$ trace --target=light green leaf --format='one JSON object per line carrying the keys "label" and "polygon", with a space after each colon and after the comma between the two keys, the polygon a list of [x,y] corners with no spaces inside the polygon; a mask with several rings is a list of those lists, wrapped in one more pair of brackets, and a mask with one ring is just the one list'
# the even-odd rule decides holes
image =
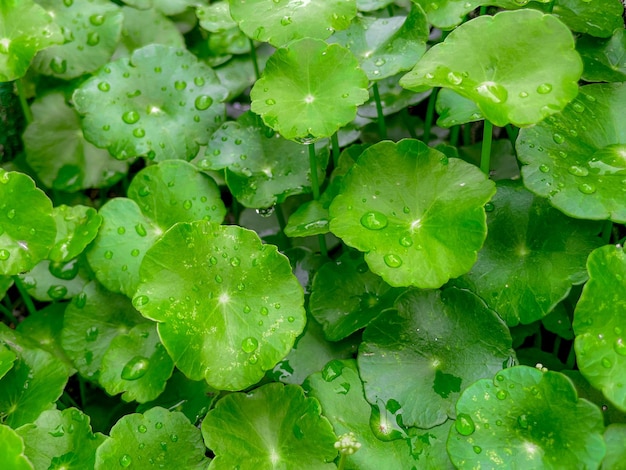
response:
{"label": "light green leaf", "polygon": [[470,99],[463,96],[448,88],[442,88],[437,95],[436,106],[436,110],[438,115],[437,126],[448,128],[457,125],[483,120],[484,117],[477,105]]}
{"label": "light green leaf", "polygon": [[572,217],[597,220],[610,219],[616,222],[626,222],[626,207],[623,196],[626,186],[626,111],[621,104],[626,98],[626,83],[611,83],[582,86],[580,95],[557,116],[549,117],[543,122],[531,128],[521,130],[516,145],[518,156],[523,165],[522,172],[525,186],[537,195],[548,198],[553,206]]}
{"label": "light green leaf", "polygon": [[123,16],[120,8],[116,5],[107,0],[76,1],[70,0],[36,0],[40,5],[46,9],[60,28],[64,39],[62,44],[53,46],[39,52],[33,63],[33,69],[40,73],[64,79],[71,79],[87,73],[92,73],[106,63],[112,55],[120,38]]}
{"label": "light green leaf", "polygon": [[553,5],[551,13],[569,27],[572,31],[584,33],[599,37],[610,37],[614,30],[624,28],[624,22],[622,16],[624,12],[624,6],[620,0],[598,0],[594,1],[584,0],[556,0]]}
{"label": "light green leaf", "polygon": [[521,182],[515,183],[503,181],[499,184],[497,193],[487,206],[489,210],[487,217],[488,236],[471,271],[455,281],[455,285],[468,288],[477,294],[511,326],[521,323],[528,324],[544,317],[562,300],[567,296],[572,285],[586,282],[587,276],[585,265],[588,254],[602,243],[597,234],[602,230],[598,223],[570,219],[552,207],[545,199],[536,197],[522,186]]}
{"label": "light green leaf", "polygon": [[0,424],[0,466],[3,468],[13,470],[33,470],[34,468],[24,453],[25,446],[23,440],[17,432],[10,427],[2,424]]}
{"label": "light green leaf", "polygon": [[626,31],[622,28],[614,31],[613,35],[607,39],[596,38],[589,36],[582,36],[577,40],[576,47],[582,58],[584,66],[583,74],[582,78],[589,82],[621,82],[626,81]]}
{"label": "light green leaf", "polygon": [[163,347],[158,337],[155,323],[143,323],[136,326],[125,335],[115,336],[102,359],[99,381],[109,395],[115,395],[123,392],[122,399],[127,402],[134,400],[141,403],[156,399],[163,392],[166,382],[172,374],[174,364]]}
{"label": "light green leaf", "polygon": [[199,3],[198,0],[122,0],[127,4],[141,10],[154,9],[161,12],[165,15],[171,16],[183,13],[187,9]]}
{"label": "light green leaf", "polygon": [[207,445],[216,455],[210,467],[215,470],[226,469],[255,470],[261,468],[277,468],[308,470],[319,470],[336,468],[332,461],[337,455],[334,445],[336,437],[328,420],[322,416],[319,402],[314,398],[306,398],[300,386],[271,383],[255,389],[248,394],[238,393],[228,395],[218,401],[216,407],[209,412],[202,424],[202,434]]}
{"label": "light green leaf", "polygon": [[181,412],[171,412],[159,407],[154,407],[143,414],[128,414],[121,418],[111,429],[110,436],[96,451],[95,470],[109,470],[113,468],[144,469],[153,466],[163,466],[162,468],[178,468],[187,470],[206,469],[209,461],[205,456],[205,447],[202,441],[200,430],[193,426]]}
{"label": "light green leaf", "polygon": [[91,243],[96,236],[102,222],[102,217],[97,213],[95,209],[90,207],[79,205],[68,206],[64,205],[53,208],[52,214],[55,220],[57,229],[55,243],[47,258],[56,263],[63,263],[70,262],[83,252],[89,243]]}
{"label": "light green leaf", "polygon": [[199,146],[207,143],[208,136],[222,123],[226,93],[212,69],[197,60],[195,56],[186,50],[155,44],[135,50],[130,59],[124,58],[108,64],[73,93],[73,100],[77,109],[83,116],[82,124],[85,137],[97,147],[106,148],[119,160],[142,155],[158,161],[169,159],[190,159],[198,153]]}
{"label": "light green leaf", "polygon": [[414,70],[403,77],[400,82],[403,87],[416,91],[438,86],[450,89],[475,102],[485,118],[499,126],[511,123],[517,126],[533,125],[548,116],[562,110],[578,93],[577,82],[582,72],[582,62],[574,47],[574,43],[570,30],[553,16],[530,10],[504,11],[492,16],[481,16],[461,25],[448,35],[444,41],[432,47],[416,65]]}
{"label": "light green leaf", "polygon": [[44,192],[37,188],[33,180],[24,173],[16,172],[7,172],[0,168],[0,274],[7,275],[14,275],[30,269],[47,256],[55,240],[56,230],[55,222],[52,216],[52,204]]}
{"label": "light green leaf", "polygon": [[606,443],[606,455],[601,468],[604,470],[624,470],[626,467],[626,424],[610,424],[607,428],[604,434],[604,438]]}
{"label": "light green leaf", "polygon": [[37,469],[55,469],[80,470],[94,467],[96,450],[107,438],[101,433],[92,433],[89,416],[74,408],[68,408],[62,411],[56,410],[44,411],[34,422],[21,427],[16,431],[24,439],[25,447],[24,453]]}
{"label": "light green leaf", "polygon": [[56,23],[48,12],[31,0],[3,0],[0,6],[0,82],[8,82],[22,77],[26,72],[33,58],[37,52],[55,44],[63,43],[63,37]]}
{"label": "light green leaf", "polygon": [[626,275],[626,256],[621,246],[612,246],[608,245],[594,250],[589,256],[587,264],[590,279],[584,288],[574,314],[573,328],[576,336],[575,346],[578,368],[591,385],[603,392],[604,396],[621,410],[626,411],[626,324],[626,286],[624,282]]}
{"label": "light green leaf", "polygon": [[567,377],[557,372],[545,372],[526,366],[517,366],[500,372],[492,379],[479,380],[465,390],[456,405],[457,417],[455,425],[451,428],[447,447],[452,461],[457,468],[491,468],[495,466],[507,465],[514,468],[597,468],[605,454],[605,446],[602,436],[604,426],[599,408],[586,400],[578,397],[574,386]]}
{"label": "light green leaf", "polygon": [[40,301],[48,302],[53,301],[67,300],[79,294],[87,283],[93,278],[93,274],[90,272],[86,262],[83,258],[76,258],[67,262],[52,262],[48,260],[44,260],[39,263],[28,272],[19,275],[26,290],[32,297]]}
{"label": "light green leaf", "polygon": [[203,221],[191,223],[180,223],[171,228],[145,255],[140,270],[141,281],[132,303],[146,317],[159,322],[158,329],[162,342],[179,369],[192,380],[205,378],[210,385],[218,389],[239,390],[254,384],[262,378],[265,371],[271,368],[289,352],[297,336],[303,331],[305,320],[302,289],[292,273],[288,260],[271,245],[262,245],[257,233],[235,226],[221,226]]}
{"label": "light green leaf", "polygon": [[367,77],[359,66],[356,58],[346,49],[336,44],[328,45],[320,40],[306,38],[292,43],[277,50],[269,59],[262,77],[254,85],[250,93],[252,111],[260,115],[267,126],[272,128],[288,139],[309,142],[322,137],[329,137],[341,127],[353,120],[356,115],[356,107],[368,100]]}
{"label": "light green leaf", "polygon": [[333,201],[330,207],[330,230],[347,244],[365,252],[365,259],[371,270],[393,286],[413,285],[424,288],[438,288],[450,279],[468,271],[476,260],[476,254],[486,238],[486,227],[484,206],[495,193],[495,185],[475,167],[457,159],[450,159],[419,141],[407,139],[396,143],[383,141],[365,150],[342,181],[342,191]]}
{"label": "light green leaf", "polygon": [[0,380],[12,368],[17,358],[16,354],[12,351],[4,344],[0,344]]}
{"label": "light green leaf", "polygon": [[490,376],[515,359],[508,327],[479,298],[467,291],[452,288],[442,291],[422,291],[415,289],[409,290],[396,301],[397,312],[391,311],[386,312],[366,328],[358,355],[359,368],[364,384],[366,397],[370,403],[398,414],[404,426],[416,426],[427,429],[442,423],[449,417],[455,418],[454,404],[462,391],[477,379]]}
{"label": "light green leaf", "polygon": [[230,13],[243,32],[251,38],[259,41],[268,42],[277,48],[297,39],[308,38],[326,39],[335,31],[347,28],[356,14],[356,0],[230,0]]}

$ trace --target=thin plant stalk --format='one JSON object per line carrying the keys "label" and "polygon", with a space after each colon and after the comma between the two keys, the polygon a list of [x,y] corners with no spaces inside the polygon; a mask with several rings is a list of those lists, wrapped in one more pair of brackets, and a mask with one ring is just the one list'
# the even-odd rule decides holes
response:
{"label": "thin plant stalk", "polygon": [[423,138],[422,139],[424,143],[428,144],[430,140],[431,134],[431,130],[434,119],[435,107],[436,100],[439,89],[435,88],[437,89],[433,89],[428,101],[424,126]]}
{"label": "thin plant stalk", "polygon": [[338,165],[338,163],[340,152],[340,147],[339,145],[338,134],[336,133],[331,136],[332,156],[335,169]]}
{"label": "thin plant stalk", "polygon": [[463,142],[465,146],[468,146],[472,144],[472,142],[471,123],[467,123],[463,125]]}
{"label": "thin plant stalk", "polygon": [[604,224],[602,230],[601,237],[605,244],[609,244],[610,242],[613,230],[613,223],[611,220],[607,220]]}
{"label": "thin plant stalk", "polygon": [[29,314],[30,315],[36,315],[37,310],[31,298],[21,280],[16,274],[13,278],[14,283],[19,292]]}
{"label": "thin plant stalk", "polygon": [[417,135],[415,130],[411,123],[409,114],[407,108],[404,108],[401,112],[401,117],[404,125],[408,132],[411,137],[412,138],[417,139]]}
{"label": "thin plant stalk", "polygon": [[32,112],[29,105],[27,101],[25,89],[21,78],[15,81],[15,83],[17,92],[19,99],[20,104],[27,124],[33,123],[33,117]]}
{"label": "thin plant stalk", "polygon": [[487,14],[487,6],[481,6],[479,10],[479,16],[482,16]]}
{"label": "thin plant stalk", "polygon": [[250,54],[254,69],[256,79],[258,80],[260,77],[260,71],[258,63],[258,60],[254,43],[253,39],[249,39],[250,49]]}
{"label": "thin plant stalk", "polygon": [[282,236],[284,240],[285,245],[289,248],[291,247],[291,242],[289,237],[285,235],[286,219],[281,205],[276,203],[275,208],[275,213],[278,221]]}
{"label": "thin plant stalk", "polygon": [[458,145],[460,130],[460,126],[456,125],[458,126],[454,126],[450,129],[449,144],[456,147]]}
{"label": "thin plant stalk", "polygon": [[483,137],[481,153],[480,169],[486,174],[489,175],[490,167],[491,148],[492,144],[493,125],[490,121],[486,120],[484,122]]}
{"label": "thin plant stalk", "polygon": [[337,465],[337,470],[344,470],[346,461],[347,459],[347,455],[344,453],[340,453],[340,456],[339,461]]}
{"label": "thin plant stalk", "polygon": [[[307,144],[309,151],[309,155],[310,169],[312,188],[314,200],[319,200],[320,196],[320,192],[318,179],[317,172],[317,159],[315,151],[315,147],[314,143]],[[327,257],[328,253],[326,245],[326,241],[323,234],[319,234],[318,239],[320,248],[320,252],[322,256]]]}
{"label": "thin plant stalk", "polygon": [[380,97],[378,86],[375,81],[372,88],[376,107],[377,113],[377,120],[379,132],[381,139],[387,139],[387,132],[386,125],[381,102]]}
{"label": "thin plant stalk", "polygon": [[566,360],[566,369],[569,370],[573,370],[575,366],[576,362],[576,358],[574,345],[574,341],[572,341],[571,344],[570,351]]}
{"label": "thin plant stalk", "polygon": [[15,326],[19,323],[17,319],[13,314],[11,310],[0,304],[0,312],[9,322],[14,324]]}
{"label": "thin plant stalk", "polygon": [[516,128],[510,124],[507,124],[505,127],[506,132],[509,139],[513,147],[514,148],[515,148],[515,144],[519,133],[519,129]]}

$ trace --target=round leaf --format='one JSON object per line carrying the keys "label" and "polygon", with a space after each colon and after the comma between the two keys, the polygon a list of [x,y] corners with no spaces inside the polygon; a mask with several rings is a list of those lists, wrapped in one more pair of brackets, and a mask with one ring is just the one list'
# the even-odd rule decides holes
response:
{"label": "round leaf", "polygon": [[277,48],[295,39],[308,38],[326,39],[336,30],[346,29],[356,14],[356,0],[230,0],[230,13],[243,32],[250,37],[258,41],[268,42]]}
{"label": "round leaf", "polygon": [[317,138],[329,137],[341,127],[352,121],[356,115],[356,107],[368,100],[367,77],[359,67],[357,59],[346,49],[336,44],[328,45],[324,41],[307,38],[290,43],[287,47],[280,48],[268,60],[262,77],[255,84],[249,94],[252,100],[251,109],[262,117],[266,125],[281,133],[283,137],[293,140],[311,141]]}
{"label": "round leaf", "polygon": [[602,470],[608,470],[612,469],[617,470],[623,470],[626,459],[626,424],[610,424],[605,431],[604,438],[606,443],[607,451],[606,456],[602,463]]}
{"label": "round leaf", "polygon": [[10,427],[2,424],[0,424],[0,467],[13,470],[32,470],[34,468],[24,453],[25,446],[23,440],[17,432]]}
{"label": "round leaf", "polygon": [[500,127],[512,123],[518,126],[529,126],[563,109],[578,93],[577,82],[582,72],[582,62],[574,47],[574,43],[570,30],[553,16],[530,10],[505,11],[492,16],[481,16],[461,25],[446,37],[445,41],[432,47],[422,58],[413,70],[403,77],[400,82],[403,87],[416,91],[438,86],[451,89],[476,103],[484,117]]}
{"label": "round leaf", "polygon": [[130,55],[133,51],[149,44],[156,43],[181,48],[185,47],[183,36],[176,26],[176,24],[161,13],[154,9],[139,10],[131,7],[122,7],[124,18],[121,41],[115,54],[115,58]]}
{"label": "round leaf", "polygon": [[624,28],[616,29],[610,39],[601,39],[588,36],[584,36],[578,39],[576,47],[582,58],[584,66],[583,79],[590,82],[621,82],[626,81],[626,63],[623,58],[626,57],[626,32]]}
{"label": "round leaf", "polygon": [[206,469],[209,461],[205,456],[205,447],[202,441],[200,430],[193,426],[181,412],[171,412],[159,407],[154,407],[143,414],[128,414],[121,418],[112,428],[110,434],[111,438],[107,440],[96,450],[95,470],[109,470],[114,468],[144,469],[153,466],[162,466],[162,468],[178,468],[187,470]]}
{"label": "round leaf", "polygon": [[84,414],[76,408],[67,408],[62,411],[56,410],[44,411],[34,422],[18,428],[18,432],[24,440],[25,446],[25,454],[37,469],[61,468],[69,470],[77,470],[94,467],[96,450],[107,438],[102,434],[92,432],[89,416]]}
{"label": "round leaf", "polygon": [[48,257],[51,261],[59,263],[68,262],[77,257],[96,236],[102,222],[102,218],[93,208],[85,206],[77,205],[71,206],[61,205],[54,208],[52,214],[55,220],[57,229],[55,244],[50,251]]}
{"label": "round leaf", "polygon": [[244,470],[250,470],[262,468],[297,468],[303,470],[317,470],[336,468],[332,461],[338,455],[334,445],[336,439],[329,421],[322,416],[319,402],[313,398],[306,398],[300,386],[271,383],[258,388],[247,394],[237,393],[228,395],[219,401],[214,409],[209,412],[202,424],[202,434],[207,445],[216,455],[211,467],[216,470],[237,468]]}
{"label": "round leaf", "polygon": [[585,33],[599,37],[609,37],[617,29],[624,29],[624,24],[622,16],[624,12],[624,6],[620,0],[583,1],[573,0],[556,0],[553,5],[551,13],[569,27],[572,31]]}
{"label": "round leaf", "polygon": [[14,363],[17,358],[16,354],[5,345],[3,343],[0,347],[0,380],[12,368]]}
{"label": "round leaf", "polygon": [[272,367],[290,351],[296,337],[303,331],[305,320],[302,289],[292,272],[288,260],[271,245],[262,245],[256,233],[236,226],[221,226],[201,221],[192,223],[180,223],[171,228],[145,255],[140,269],[141,281],[132,303],[147,317],[158,322],[158,330],[162,341],[178,368],[194,381],[203,378],[216,389],[240,390],[254,384],[263,377],[264,372]]}
{"label": "round leaf", "polygon": [[128,334],[118,336],[113,339],[102,360],[99,382],[104,387],[108,394],[113,395],[123,392],[122,398],[125,402],[134,400],[141,403],[156,399],[164,391],[165,383],[172,373],[174,365],[161,343],[158,337],[155,324],[150,323],[136,325]]}
{"label": "round leaf", "polygon": [[124,0],[125,3],[141,10],[145,10],[153,8],[167,16],[182,14],[186,9],[198,4],[198,0]]}
{"label": "round leaf", "polygon": [[566,214],[578,218],[601,220],[609,218],[617,222],[626,222],[626,207],[623,196],[626,186],[626,110],[621,104],[626,100],[626,84],[622,83],[588,85],[581,88],[581,94],[559,115],[551,117],[531,128],[521,130],[516,145],[520,161],[526,165],[521,168],[525,186],[540,196],[549,198],[551,204]]}
{"label": "round leaf", "polygon": [[367,399],[372,404],[382,404],[382,408],[390,409],[390,403],[401,418],[405,426],[416,426],[426,429],[442,423],[449,417],[454,418],[454,405],[462,390],[477,379],[492,375],[514,359],[510,334],[505,324],[479,298],[467,291],[452,288],[444,291],[420,291],[416,289],[409,290],[396,301],[397,312],[389,311],[372,323],[365,331],[359,352],[358,361]]}
{"label": "round leaf", "polygon": [[493,380],[485,379],[477,381],[464,391],[456,405],[457,417],[455,425],[451,428],[447,447],[452,461],[457,468],[488,468],[505,465],[515,468],[597,468],[605,454],[605,447],[602,435],[604,428],[600,409],[586,400],[579,398],[571,381],[565,376],[557,372],[545,372],[525,366],[518,366],[498,372]]}
{"label": "round leaf", "polygon": [[37,72],[65,79],[72,79],[84,74],[94,72],[108,61],[113,53],[120,38],[123,16],[120,8],[116,5],[107,0],[76,1],[70,0],[37,0],[40,5],[45,8],[54,19],[55,23],[60,26],[64,40],[62,45],[56,45],[39,52],[33,63],[33,67]]}
{"label": "round leaf", "polygon": [[222,103],[227,93],[212,69],[200,62],[189,51],[153,44],[136,50],[129,59],[124,58],[107,65],[74,92],[73,99],[77,109],[84,117],[82,123],[85,137],[96,146],[107,149],[115,158],[124,159],[141,155],[158,161],[168,159],[189,159],[197,154],[199,146],[206,144],[208,137],[222,121],[225,107]]}
{"label": "round leaf", "polygon": [[601,240],[596,236],[601,228],[597,223],[570,219],[549,205],[545,199],[536,197],[520,184],[504,183],[498,185],[498,191],[487,207],[488,236],[471,271],[455,282],[458,286],[467,287],[478,295],[512,327],[520,323],[528,324],[544,317],[562,300],[568,295],[572,284],[582,284],[587,278],[585,265],[588,253],[601,244]]}
{"label": "round leaf", "polygon": [[476,261],[476,254],[486,238],[486,227],[484,206],[495,193],[495,185],[474,166],[457,159],[449,159],[439,152],[428,147],[420,141],[407,139],[396,143],[383,141],[365,150],[342,182],[343,189],[330,206],[330,230],[347,244],[365,252],[365,259],[371,270],[393,286],[413,285],[424,288],[438,288],[451,278],[466,273]]}
{"label": "round leaf", "polygon": [[437,126],[448,128],[457,125],[483,120],[485,118],[475,103],[471,100],[460,95],[451,89],[443,88],[438,92],[436,103],[436,110],[438,115]]}
{"label": "round leaf", "polygon": [[8,82],[22,77],[26,72],[33,58],[37,52],[54,44],[59,44],[63,42],[63,37],[58,27],[49,13],[32,0],[3,0],[0,10],[0,82]]}
{"label": "round leaf", "polygon": [[90,272],[84,259],[76,258],[67,262],[51,262],[48,260],[44,260],[38,264],[28,272],[19,275],[24,287],[30,296],[40,301],[59,301],[65,299],[69,299],[77,295],[82,291],[84,287],[93,277],[92,273]]}
{"label": "round leaf", "polygon": [[37,188],[33,180],[25,174],[17,172],[7,172],[0,168],[0,274],[13,275],[29,270],[47,256],[55,240],[56,227],[52,212],[52,204],[44,192]]}
{"label": "round leaf", "polygon": [[624,282],[626,275],[626,256],[621,246],[603,246],[590,254],[587,264],[590,280],[585,286],[575,311],[573,326],[576,337],[575,345],[578,368],[592,386],[602,391],[605,397],[622,410],[626,412],[626,325],[626,286]]}

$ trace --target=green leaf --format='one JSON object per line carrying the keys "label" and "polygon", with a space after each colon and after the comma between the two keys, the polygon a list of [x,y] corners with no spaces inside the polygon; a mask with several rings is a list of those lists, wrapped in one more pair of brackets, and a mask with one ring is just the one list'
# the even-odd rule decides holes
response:
{"label": "green leaf", "polygon": [[145,321],[133,308],[128,298],[107,291],[94,281],[88,284],[84,289],[66,308],[61,339],[63,348],[71,359],[82,376],[91,379],[97,379],[103,356],[116,336],[126,334],[136,325]]}
{"label": "green leaf", "polygon": [[197,0],[122,0],[127,4],[141,10],[154,9],[161,12],[165,15],[171,16],[183,13],[187,9],[199,3]]}
{"label": "green leaf", "polygon": [[288,139],[310,142],[318,138],[329,137],[341,127],[353,120],[356,115],[356,107],[368,100],[367,77],[359,66],[356,58],[346,49],[336,44],[328,45],[320,40],[306,38],[292,43],[277,50],[268,60],[263,75],[254,85],[250,93],[252,111],[260,115],[267,126],[272,128]]}
{"label": "green leaf", "polygon": [[4,344],[0,344],[0,379],[5,376],[8,371],[12,368],[17,358],[16,354],[12,351]]}
{"label": "green leaf", "polygon": [[157,334],[156,325],[149,323],[143,323],[136,326],[125,335],[121,335],[114,338],[102,359],[99,381],[109,395],[115,395],[124,391],[122,398],[125,402],[134,400],[141,403],[156,399],[165,390],[165,384],[171,375],[174,367],[173,362],[163,347]]}
{"label": "green leaf", "polygon": [[309,309],[313,317],[322,325],[326,338],[331,341],[338,341],[367,326],[385,310],[392,307],[401,290],[392,288],[378,276],[370,272],[360,253],[351,251],[345,253],[334,262],[328,263],[321,267],[314,277],[311,296],[309,300]]}
{"label": "green leaf", "polygon": [[139,10],[131,7],[123,7],[122,10],[124,18],[121,40],[115,55],[116,58],[129,55],[136,50],[153,43],[156,43],[179,48],[185,47],[183,36],[174,23],[158,10],[152,9]]}
{"label": "green leaf", "polygon": [[596,38],[589,36],[583,36],[578,39],[576,46],[578,51],[582,58],[584,66],[582,78],[589,82],[622,82],[626,80],[626,36],[624,28],[621,28],[614,31],[613,35],[607,39]]}
{"label": "green leaf", "polygon": [[582,62],[574,47],[574,43],[570,30],[552,16],[531,9],[501,12],[493,16],[481,16],[461,25],[446,37],[445,41],[432,47],[409,73],[399,81],[403,87],[416,91],[438,86],[450,89],[475,102],[485,118],[499,126],[511,123],[517,126],[533,125],[548,116],[562,110],[578,93],[577,82],[582,72]]}
{"label": "green leaf", "polygon": [[130,414],[123,417],[112,427],[110,434],[110,438],[97,448],[95,470],[108,470],[114,468],[144,469],[153,466],[162,466],[162,468],[201,469],[206,469],[209,461],[205,456],[205,447],[202,441],[200,430],[193,426],[183,414],[178,412],[171,412],[159,407],[154,407],[143,414]]}
{"label": "green leaf", "polygon": [[449,431],[454,422],[453,420],[447,420],[446,422],[438,426],[425,430],[414,428],[409,429],[413,449],[412,453],[420,463],[420,467],[429,470],[450,470],[454,469],[446,448],[446,444]]}
{"label": "green leaf", "polygon": [[37,188],[33,180],[24,173],[14,172],[7,172],[0,168],[0,274],[7,275],[14,275],[30,269],[47,256],[54,242],[56,231],[55,221],[52,216],[52,204],[44,192]]}
{"label": "green leaf", "polygon": [[450,279],[468,271],[476,260],[476,254],[486,238],[486,227],[484,206],[495,193],[495,185],[475,167],[457,159],[450,159],[419,141],[407,139],[396,143],[383,141],[365,150],[342,182],[342,191],[333,201],[330,207],[330,230],[347,244],[365,253],[365,259],[371,270],[393,286],[413,285],[424,288],[438,288]]}
{"label": "green leaf", "polygon": [[18,358],[13,367],[0,380],[0,421],[14,428],[26,423],[34,421],[41,412],[54,407],[54,403],[61,395],[68,379],[68,373],[66,365],[60,362],[49,353],[40,348],[28,338],[0,323],[0,344],[4,343]]}
{"label": "green leaf", "polygon": [[438,115],[437,126],[448,128],[457,125],[483,120],[484,117],[477,105],[470,99],[463,96],[448,88],[443,88],[438,92],[436,103],[436,110]]}
{"label": "green leaf", "polygon": [[[307,148],[301,145],[283,138],[264,125],[262,119],[253,113],[247,111],[235,121],[227,122],[211,136],[204,157],[195,162],[202,170],[218,170],[226,168],[226,182],[233,195],[246,207],[261,208],[271,207],[277,203],[282,203],[288,196],[310,192],[310,168]],[[325,175],[324,171],[328,161],[328,148],[324,146],[317,150],[318,162],[318,179],[322,180]]]}
{"label": "green leaf", "polygon": [[0,424],[0,467],[13,470],[32,470],[34,468],[24,453],[25,446],[23,440],[17,432],[10,427]]}
{"label": "green leaf", "polygon": [[624,28],[624,22],[622,16],[624,12],[624,6],[620,0],[581,1],[577,0],[556,0],[553,5],[552,10],[552,14],[570,28],[572,31],[584,33],[599,37],[610,37],[614,30]]}
{"label": "green leaf", "polygon": [[402,72],[411,69],[425,52],[429,33],[428,25],[425,14],[421,7],[413,4],[411,9],[407,16],[397,16],[381,18],[362,16],[356,17],[347,30],[334,34],[330,41],[338,43],[350,50],[357,58],[368,79],[376,81]]}
{"label": "green leaf", "polygon": [[67,262],[58,263],[47,260],[42,261],[29,271],[19,276],[28,294],[37,300],[47,302],[65,300],[69,299],[79,294],[87,283],[93,278],[93,274],[90,272],[86,262],[83,258],[76,258]]}
{"label": "green leaf", "polygon": [[42,469],[55,468],[71,470],[79,470],[94,467],[96,450],[107,438],[102,434],[92,432],[89,416],[84,414],[76,408],[68,408],[62,411],[56,410],[44,411],[33,423],[24,425],[17,430],[18,434],[23,438],[25,445],[24,453],[33,464],[35,468]]}
{"label": "green leaf", "polygon": [[130,59],[124,58],[108,64],[73,93],[73,100],[77,109],[84,117],[82,123],[85,137],[97,147],[106,148],[115,158],[124,159],[140,155],[157,161],[169,159],[190,159],[198,153],[199,145],[207,144],[207,138],[222,122],[225,107],[223,102],[226,97],[226,91],[211,68],[198,61],[196,57],[186,50],[153,44],[134,51]]}
{"label": "green leaf", "polygon": [[622,195],[626,189],[626,115],[622,103],[626,98],[626,85],[621,83],[587,85],[581,88],[581,93],[563,112],[531,128],[521,130],[516,145],[519,158],[524,165],[522,171],[525,186],[537,195],[548,198],[553,206],[572,217],[597,220],[610,219],[616,222],[626,222],[626,209]]}
{"label": "green leaf", "polygon": [[290,350],[296,338],[303,330],[305,321],[302,290],[286,258],[273,245],[262,245],[257,233],[235,226],[220,226],[204,221],[190,223],[179,223],[169,230],[145,255],[140,270],[141,281],[133,302],[143,315],[158,322],[159,336],[178,368],[193,381],[204,377],[211,386],[224,390],[239,390],[254,384]]}
{"label": "green leaf", "polygon": [[579,398],[573,385],[567,377],[557,372],[545,372],[526,366],[517,366],[500,372],[492,379],[479,380],[465,390],[456,405],[457,417],[455,425],[451,428],[447,447],[452,461],[457,468],[486,468],[506,464],[513,468],[597,468],[605,454],[605,447],[602,435],[604,429],[600,409],[586,400]]}
{"label": "green leaf", "polygon": [[232,17],[247,36],[258,41],[268,42],[276,48],[297,39],[308,38],[327,39],[334,31],[346,29],[356,14],[356,0],[309,0],[305,1],[275,0],[230,0],[230,12]]}
{"label": "green leaf", "polygon": [[368,326],[363,335],[363,342],[359,350],[358,361],[367,399],[371,403],[399,414],[405,426],[416,426],[427,429],[442,423],[449,417],[455,418],[454,405],[461,391],[477,379],[490,376],[515,359],[515,354],[511,348],[511,339],[507,326],[479,298],[467,291],[452,288],[442,291],[422,291],[415,289],[409,290],[396,301],[397,312],[388,311]]}
{"label": "green leaf", "polygon": [[128,163],[115,160],[106,150],[99,149],[84,139],[80,124],[78,113],[67,105],[62,92],[52,92],[35,101],[32,105],[34,120],[27,128],[23,136],[27,156],[26,161],[45,185],[50,188],[65,191],[76,191],[88,188],[110,186],[122,178],[128,169]]}
{"label": "green leaf", "polygon": [[48,256],[50,260],[56,263],[63,263],[70,262],[83,252],[86,247],[95,238],[102,223],[102,217],[97,213],[95,209],[90,207],[79,205],[68,206],[61,205],[53,208],[52,214],[55,220],[57,229],[55,243]]}
{"label": "green leaf", "polygon": [[488,236],[472,270],[454,283],[459,286],[468,288],[477,294],[511,326],[521,323],[528,324],[544,317],[562,300],[568,295],[572,284],[580,284],[588,280],[585,265],[588,254],[602,243],[597,235],[601,228],[598,223],[570,219],[555,209],[544,199],[535,196],[524,188],[521,184],[503,181],[499,184],[497,193],[487,206],[489,210],[487,218]]}
{"label": "green leaf", "polygon": [[381,9],[386,7],[393,3],[393,0],[356,0],[358,10],[362,12],[369,12]]}
{"label": "green leaf", "polygon": [[328,205],[325,205],[319,201],[313,200],[299,206],[297,210],[290,215],[287,226],[285,228],[284,233],[289,237],[306,237],[321,234],[325,234],[329,232],[329,220]]}
{"label": "green leaf", "polygon": [[606,455],[602,463],[602,470],[623,470],[626,466],[626,424],[610,424],[607,428],[604,434],[604,438],[606,445]]}
{"label": "green leaf", "polygon": [[22,77],[26,72],[33,58],[37,52],[55,44],[63,43],[63,37],[52,17],[48,12],[31,0],[4,0],[0,6],[0,82],[8,82]]}
{"label": "green leaf", "polygon": [[336,468],[332,461],[337,455],[334,445],[336,438],[331,425],[325,417],[321,416],[321,406],[315,398],[306,398],[300,386],[271,383],[258,388],[247,394],[239,393],[230,394],[218,401],[216,407],[208,413],[202,424],[202,434],[207,445],[216,455],[210,467],[217,469],[231,469],[237,467],[241,470],[249,470],[263,468],[297,468],[302,470],[327,469]]}
{"label": "green leaf", "polygon": [[626,276],[626,257],[621,246],[612,246],[608,245],[594,250],[589,256],[587,264],[590,279],[584,288],[574,314],[573,328],[576,336],[575,346],[578,368],[589,383],[603,392],[604,396],[621,410],[626,411],[626,392],[624,388],[626,381],[626,317],[624,307],[626,303],[626,287],[623,281]]}
{"label": "green leaf", "polygon": [[106,63],[112,55],[120,38],[123,16],[120,8],[116,5],[107,0],[76,1],[70,0],[36,0],[40,5],[47,10],[61,30],[64,39],[62,44],[53,46],[39,52],[33,63],[33,69],[40,73],[64,79],[71,79],[87,73],[92,73]]}
{"label": "green leaf", "polygon": [[[410,106],[416,105],[423,101],[431,95],[431,89],[421,93],[415,93],[401,87],[398,82],[402,73],[383,79],[376,82],[378,89],[383,116],[389,116],[402,111]],[[359,117],[374,119],[378,117],[377,103],[372,91],[369,99],[366,103],[359,107],[357,113]],[[363,127],[363,124],[359,124],[359,128]]]}
{"label": "green leaf", "polygon": [[312,375],[307,379],[303,386],[309,396],[319,400],[325,416],[331,423],[336,434],[340,436],[351,432],[361,447],[352,455],[348,455],[346,459],[346,469],[381,469],[392,468],[403,469],[416,468],[418,460],[411,455],[411,447],[405,438],[387,442],[379,439],[373,432],[370,426],[371,405],[365,400],[362,384],[354,360],[333,360],[326,365],[323,370]]}
{"label": "green leaf", "polygon": [[221,33],[234,28],[238,28],[237,23],[231,16],[230,12],[230,8],[228,0],[218,0],[206,6],[200,6],[196,8],[196,13],[198,17],[200,27],[212,33]]}
{"label": "green leaf", "polygon": [[549,314],[542,319],[542,325],[546,330],[556,334],[562,338],[568,340],[573,340],[574,336],[571,319],[566,308],[563,303],[559,303]]}

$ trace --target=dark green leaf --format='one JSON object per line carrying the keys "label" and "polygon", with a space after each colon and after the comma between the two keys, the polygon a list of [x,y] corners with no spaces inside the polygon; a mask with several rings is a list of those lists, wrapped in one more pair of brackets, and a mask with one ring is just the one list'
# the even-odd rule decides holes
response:
{"label": "dark green leaf", "polygon": [[604,39],[596,38],[589,36],[583,36],[577,40],[577,49],[581,56],[584,64],[583,77],[586,81],[593,82],[622,82],[626,80],[626,36],[624,28],[616,29],[610,39]]}
{"label": "dark green leaf", "polygon": [[622,16],[624,12],[624,6],[620,0],[602,0],[598,1],[582,0],[555,0],[551,12],[559,19],[569,27],[572,31],[584,33],[599,37],[608,37],[618,28],[624,28],[624,22]]}

